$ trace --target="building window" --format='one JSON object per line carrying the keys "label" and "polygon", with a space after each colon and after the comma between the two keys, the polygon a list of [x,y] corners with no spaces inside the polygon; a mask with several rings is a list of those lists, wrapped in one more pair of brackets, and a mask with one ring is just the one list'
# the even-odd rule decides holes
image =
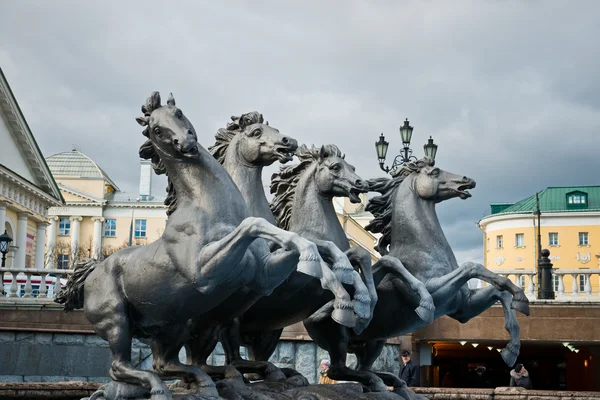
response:
{"label": "building window", "polygon": [[70,219],[68,218],[60,218],[59,223],[59,228],[58,235],[61,236],[69,236],[70,234]]}
{"label": "building window", "polygon": [[146,236],[146,220],[137,220],[136,218],[135,223],[135,230],[134,234],[135,238],[145,238]]}
{"label": "building window", "polygon": [[554,232],[550,232],[549,235],[549,246],[558,246],[558,233]]}
{"label": "building window", "polygon": [[116,220],[114,219],[107,219],[105,222],[104,236],[107,237],[115,237],[116,235]]}
{"label": "building window", "polygon": [[568,199],[568,203],[571,204],[586,204],[586,196],[584,195],[569,195]]}
{"label": "building window", "polygon": [[570,193],[567,194],[567,209],[583,209],[588,208],[588,202],[587,193],[578,191]]}
{"label": "building window", "polygon": [[524,247],[524,234],[522,233],[518,233],[515,237],[515,246],[518,247]]}
{"label": "building window", "polygon": [[556,292],[560,291],[559,290],[559,277],[558,275],[554,275],[552,276],[553,282],[553,290]]}
{"label": "building window", "polygon": [[68,269],[69,267],[69,255],[67,254],[58,254],[57,259],[57,269]]}
{"label": "building window", "polygon": [[579,277],[579,292],[584,292],[588,277],[586,275],[580,274]]}
{"label": "building window", "polygon": [[588,234],[587,232],[579,232],[579,246],[587,246],[589,245],[589,241]]}
{"label": "building window", "polygon": [[502,249],[503,247],[503,236],[501,235],[497,235],[496,238],[496,248],[498,249]]}

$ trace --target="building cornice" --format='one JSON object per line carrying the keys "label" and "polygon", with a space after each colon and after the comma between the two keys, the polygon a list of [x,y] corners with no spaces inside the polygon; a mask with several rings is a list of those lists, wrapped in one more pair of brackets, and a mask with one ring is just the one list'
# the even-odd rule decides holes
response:
{"label": "building cornice", "polygon": [[0,69],[0,108],[7,119],[7,124],[12,133],[15,140],[22,150],[22,155],[26,160],[34,176],[38,179],[47,195],[54,197],[57,202],[63,203],[64,201],[57,184],[52,175],[29,127],[19,107],[15,97],[1,68]]}
{"label": "building cornice", "polygon": [[[478,222],[478,225],[482,231],[485,231],[485,227],[490,224],[495,222],[525,219],[530,220],[534,215],[533,211],[526,213],[515,213],[494,215],[485,217]],[[600,216],[600,210],[579,210],[577,211],[572,211],[542,212],[541,217],[542,221],[545,217],[560,218],[577,218],[596,217]]]}

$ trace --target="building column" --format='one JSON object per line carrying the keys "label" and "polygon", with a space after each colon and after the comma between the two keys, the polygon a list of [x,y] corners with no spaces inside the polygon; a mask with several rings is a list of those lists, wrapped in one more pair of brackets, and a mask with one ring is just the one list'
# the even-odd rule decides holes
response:
{"label": "building column", "polygon": [[92,221],[94,221],[93,237],[92,242],[92,258],[97,260],[101,258],[102,238],[102,226],[105,219],[102,217],[92,217]]}
{"label": "building column", "polygon": [[45,262],[45,268],[56,268],[55,259],[56,233],[57,235],[57,222],[59,218],[57,216],[53,216],[49,218],[50,224],[47,230],[47,246]]}
{"label": "building column", "polygon": [[16,237],[17,236],[16,244],[18,247],[15,257],[14,261],[13,268],[25,268],[26,252],[27,233],[28,223],[28,219],[29,215],[25,213],[19,213],[18,217]]}
{"label": "building column", "polygon": [[0,234],[3,234],[5,230],[6,214],[6,205],[2,203],[0,203]]}
{"label": "building column", "polygon": [[71,224],[70,228],[71,232],[71,246],[70,263],[71,269],[75,264],[79,256],[79,245],[80,227],[80,223],[82,220],[82,216],[72,216],[70,218]]}
{"label": "building column", "polygon": [[45,253],[46,231],[46,226],[49,225],[45,222],[38,222],[37,226],[36,241],[35,255],[34,266],[35,269],[44,269],[45,261]]}

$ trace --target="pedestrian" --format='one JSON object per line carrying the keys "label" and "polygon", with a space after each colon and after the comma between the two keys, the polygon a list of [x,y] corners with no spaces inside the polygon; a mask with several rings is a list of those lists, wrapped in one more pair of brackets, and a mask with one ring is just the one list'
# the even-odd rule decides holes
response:
{"label": "pedestrian", "polygon": [[528,371],[524,368],[523,364],[516,364],[514,369],[510,371],[510,387],[521,387],[527,389],[532,389],[532,386]]}
{"label": "pedestrian", "polygon": [[328,372],[330,365],[330,361],[326,359],[322,359],[320,363],[320,375],[319,379],[318,384],[334,384],[337,382],[328,377]]}
{"label": "pedestrian", "polygon": [[410,351],[405,350],[401,352],[402,358],[402,363],[400,367],[400,372],[399,377],[406,382],[408,386],[414,387],[418,387],[420,383],[419,367],[411,361]]}

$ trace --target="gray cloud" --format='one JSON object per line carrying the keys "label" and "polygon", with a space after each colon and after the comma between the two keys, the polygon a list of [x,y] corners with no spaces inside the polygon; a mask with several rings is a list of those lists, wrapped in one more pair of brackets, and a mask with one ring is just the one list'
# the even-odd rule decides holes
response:
{"label": "gray cloud", "polygon": [[[364,178],[383,175],[377,166],[373,144],[382,131],[391,143],[389,159],[401,145],[397,128],[407,116],[415,127],[412,146],[417,156],[430,134],[439,145],[437,166],[475,179],[479,184],[468,201],[452,200],[439,206],[439,217],[460,261],[480,259],[482,236],[475,222],[489,211],[489,202],[516,201],[551,185],[597,184],[597,128],[600,124],[599,47],[594,44],[599,32],[600,5],[593,1],[579,1],[576,6],[563,1],[496,2],[320,1],[286,2],[266,1],[130,2],[21,1],[4,3],[0,20],[0,62],[45,155],[68,150],[75,143],[109,173],[125,191],[137,191],[138,168],[137,151],[144,138],[134,120],[143,101],[152,90],[173,91],[179,104],[194,124],[204,147],[212,145],[214,132],[233,114],[259,109],[274,126],[308,144],[337,143]],[[165,181],[159,179],[155,190],[161,191]],[[273,167],[264,176],[269,180]]]}

